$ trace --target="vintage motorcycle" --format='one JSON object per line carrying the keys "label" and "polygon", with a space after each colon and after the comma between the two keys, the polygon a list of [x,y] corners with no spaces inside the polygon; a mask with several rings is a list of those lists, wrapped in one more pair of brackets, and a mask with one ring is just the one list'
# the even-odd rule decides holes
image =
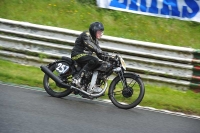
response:
{"label": "vintage motorcycle", "polygon": [[[140,76],[136,74],[131,72],[127,73],[125,72],[126,68],[126,64],[121,56],[117,54],[113,58],[109,58],[105,61],[101,61],[100,65],[92,71],[87,73],[83,76],[81,82],[79,86],[74,85],[72,81],[74,76],[81,70],[81,66],[75,61],[70,58],[66,57],[62,57],[61,59],[49,64],[46,66],[40,66],[41,70],[45,73],[43,80],[43,84],[46,91],[51,96],[59,98],[67,96],[72,93],[81,95],[83,97],[91,99],[96,98],[103,96],[107,94],[112,103],[119,108],[126,109],[134,108],[136,106],[141,102],[144,96],[145,92],[145,88]],[[109,80],[108,76],[112,78],[112,80]],[[109,83],[108,92],[106,90]]]}

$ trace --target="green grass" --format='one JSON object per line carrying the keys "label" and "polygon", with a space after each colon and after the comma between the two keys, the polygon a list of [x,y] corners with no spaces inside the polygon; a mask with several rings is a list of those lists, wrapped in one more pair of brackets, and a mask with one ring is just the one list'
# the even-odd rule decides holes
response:
{"label": "green grass", "polygon": [[20,84],[32,86],[43,87],[42,85],[42,81],[43,75],[39,68],[38,68],[31,66],[26,66],[13,63],[9,61],[0,60],[0,65],[1,63],[0,70],[0,80],[6,82],[8,82]]}
{"label": "green grass", "polygon": [[[195,93],[190,90],[186,91],[181,91],[175,90],[167,86],[157,86],[150,84],[145,84],[146,92],[143,100],[140,105],[145,106],[153,107],[159,109],[166,109],[168,110],[182,112],[188,114],[200,115],[200,93]],[[3,60],[0,60],[1,67],[0,68],[0,81],[26,85],[34,87],[44,88],[42,82],[44,73],[39,68],[31,66],[26,66]],[[101,98],[109,98],[106,94],[105,96]]]}
{"label": "green grass", "polygon": [[199,116],[200,107],[200,103],[197,101],[200,100],[200,94],[195,93],[190,90],[186,91],[181,91],[173,89],[169,88],[171,87],[162,86],[158,86],[146,84],[146,93],[145,98],[142,102],[141,105],[148,106],[149,104],[152,108],[153,107],[160,109],[165,109],[174,111],[183,112],[189,114],[198,114]]}
{"label": "green grass", "polygon": [[105,26],[105,34],[111,36],[121,37],[126,38],[137,40],[152,42],[165,44],[178,46],[189,47],[197,49],[200,49],[200,36],[199,38],[200,30],[200,23],[189,21],[183,21],[175,19],[170,19],[148,16],[141,15],[130,13],[111,10],[98,8],[95,3],[95,0],[36,0],[32,1],[24,0],[0,0],[0,17],[13,20],[24,21],[39,24],[59,27],[76,30],[83,31],[88,29],[90,23],[96,21],[101,21]]}

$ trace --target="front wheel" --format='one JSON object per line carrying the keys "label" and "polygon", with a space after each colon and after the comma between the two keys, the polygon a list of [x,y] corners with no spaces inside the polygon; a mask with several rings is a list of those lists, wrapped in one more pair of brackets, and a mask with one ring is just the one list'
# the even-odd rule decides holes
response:
{"label": "front wheel", "polygon": [[131,73],[124,73],[124,79],[121,80],[119,76],[115,77],[111,83],[109,89],[109,97],[113,104],[119,108],[126,109],[134,108],[136,106],[141,102],[144,96],[145,92],[145,88],[143,83],[141,79],[138,75]]}

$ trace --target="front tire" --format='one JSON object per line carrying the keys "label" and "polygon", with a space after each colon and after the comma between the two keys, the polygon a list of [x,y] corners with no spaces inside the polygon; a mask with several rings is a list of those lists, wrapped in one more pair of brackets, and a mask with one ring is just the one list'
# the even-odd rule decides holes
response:
{"label": "front tire", "polygon": [[119,108],[124,109],[128,109],[133,108],[139,104],[142,100],[144,96],[145,92],[145,88],[143,83],[141,79],[138,75],[131,73],[124,73],[124,78],[127,85],[126,88],[124,81],[123,84],[119,76],[115,77],[111,83],[109,89],[109,97],[113,104]]}
{"label": "front tire", "polygon": [[[64,88],[58,87],[56,83],[47,75],[45,73],[43,80],[43,85],[46,92],[53,97],[61,98],[62,97],[68,96],[72,91],[70,88]],[[48,68],[57,76],[66,83],[69,84],[71,84],[72,80],[72,76],[73,75],[69,74],[63,77],[59,76],[59,74],[56,70],[56,66],[58,65],[54,64]]]}

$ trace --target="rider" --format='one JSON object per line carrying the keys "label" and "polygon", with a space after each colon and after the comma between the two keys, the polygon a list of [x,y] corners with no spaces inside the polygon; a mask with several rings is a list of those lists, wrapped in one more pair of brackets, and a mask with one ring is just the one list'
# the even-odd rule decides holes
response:
{"label": "rider", "polygon": [[[99,45],[98,39],[100,39],[103,34],[104,28],[103,24],[100,22],[94,22],[90,24],[89,31],[85,31],[80,34],[77,39],[76,38],[75,44],[72,50],[71,55],[72,60],[74,60],[76,61],[83,66],[79,73],[74,77],[73,82],[75,84],[78,86],[80,86],[81,79],[85,73],[94,69],[99,63],[99,58],[103,60],[105,54],[106,53],[102,51]],[[97,57],[91,55],[94,51],[96,53]]]}

